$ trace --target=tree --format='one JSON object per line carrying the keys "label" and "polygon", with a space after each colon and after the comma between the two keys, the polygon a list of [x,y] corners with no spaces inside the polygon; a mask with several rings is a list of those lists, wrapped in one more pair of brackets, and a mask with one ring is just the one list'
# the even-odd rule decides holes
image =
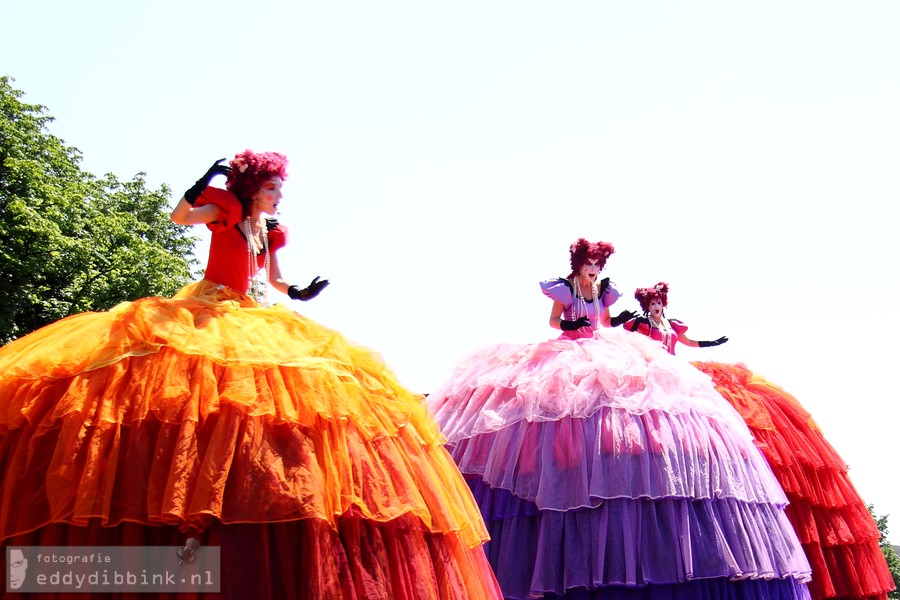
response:
{"label": "tree", "polygon": [[46,131],[51,119],[44,106],[22,103],[23,92],[12,88],[12,79],[4,75],[0,79],[0,240],[0,345],[65,316],[92,310],[105,310],[122,301],[150,295],[170,295],[190,280],[191,270],[196,262],[191,253],[196,239],[186,235],[187,228],[173,223],[168,217],[169,189],[147,190],[143,172],[123,183],[110,173],[101,179],[80,169],[81,153]]}
{"label": "tree", "polygon": [[867,506],[870,513],[875,520],[880,534],[880,546],[883,552],[893,579],[896,590],[888,594],[888,598],[893,599],[900,599],[900,559],[888,540],[888,515],[877,517],[874,511],[874,505],[870,504]]}

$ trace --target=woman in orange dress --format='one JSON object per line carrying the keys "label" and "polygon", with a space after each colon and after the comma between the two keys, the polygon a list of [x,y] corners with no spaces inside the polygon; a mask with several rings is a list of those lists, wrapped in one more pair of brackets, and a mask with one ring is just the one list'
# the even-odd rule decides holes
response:
{"label": "woman in orange dress", "polygon": [[[218,161],[176,205],[171,218],[180,224],[206,224],[212,232],[206,277],[169,298],[150,297],[120,304],[107,312],[78,314],[47,326],[0,349],[0,540],[4,548],[40,546],[173,546],[182,558],[209,546],[221,548],[221,598],[496,598],[500,593],[481,547],[488,536],[470,492],[442,444],[443,439],[421,396],[405,390],[375,354],[284,306],[264,304],[266,283],[296,299],[309,301],[328,284],[317,278],[306,288],[290,284],[282,275],[276,252],[287,242],[287,228],[270,218],[280,201],[287,160],[282,154],[244,151],[226,165]],[[207,186],[219,173],[227,176],[226,189]]]}

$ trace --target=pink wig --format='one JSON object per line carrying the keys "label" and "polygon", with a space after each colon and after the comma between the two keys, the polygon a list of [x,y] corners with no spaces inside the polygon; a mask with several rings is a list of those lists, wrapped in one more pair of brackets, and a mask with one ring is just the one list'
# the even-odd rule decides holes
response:
{"label": "pink wig", "polygon": [[251,200],[265,182],[273,177],[279,177],[284,180],[287,176],[286,169],[287,159],[285,155],[275,152],[256,153],[248,149],[236,155],[230,162],[232,173],[227,177],[226,188],[245,203]]}
{"label": "pink wig", "polygon": [[600,241],[596,243],[591,243],[584,238],[580,238],[570,246],[570,263],[572,272],[569,276],[574,276],[579,274],[581,267],[585,265],[589,260],[597,260],[601,271],[604,267],[607,259],[615,250],[612,244]]}
{"label": "pink wig", "polygon": [[667,307],[667,295],[669,288],[668,284],[664,282],[659,282],[654,287],[646,288],[638,288],[635,292],[635,299],[639,302],[642,309],[645,313],[649,311],[650,303],[654,300],[658,300],[662,302],[663,307]]}

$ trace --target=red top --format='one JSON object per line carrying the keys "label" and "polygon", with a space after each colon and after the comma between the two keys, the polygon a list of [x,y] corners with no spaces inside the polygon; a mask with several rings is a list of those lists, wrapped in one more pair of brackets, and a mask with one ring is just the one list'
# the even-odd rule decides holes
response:
{"label": "red top", "polygon": [[644,317],[637,317],[623,324],[623,328],[629,331],[638,332],[662,343],[670,354],[675,354],[675,346],[678,340],[678,336],[687,331],[688,327],[681,322],[675,319],[668,319],[672,331],[666,336],[667,340],[663,340],[662,331],[656,327],[651,327],[648,318]]}
{"label": "red top", "polygon": [[[242,206],[235,194],[219,188],[207,187],[200,196],[194,206],[215,205],[219,210],[219,217],[207,225],[212,233],[207,267],[205,271],[205,279],[224,285],[243,293],[248,292],[251,275],[256,275],[248,272],[248,243],[240,226],[242,219]],[[287,243],[287,229],[278,223],[272,228],[269,220],[268,239],[269,251],[273,254]],[[255,258],[257,269],[263,268],[265,260],[265,251],[261,251]]]}

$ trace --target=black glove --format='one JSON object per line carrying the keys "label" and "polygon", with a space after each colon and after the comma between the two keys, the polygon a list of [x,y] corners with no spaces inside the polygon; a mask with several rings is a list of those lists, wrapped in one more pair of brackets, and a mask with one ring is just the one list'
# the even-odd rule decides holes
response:
{"label": "black glove", "polygon": [[560,324],[560,329],[564,331],[572,331],[577,330],[584,327],[590,327],[591,325],[589,320],[587,316],[583,316],[575,320],[569,320],[561,319]]}
{"label": "black glove", "polygon": [[727,336],[723,336],[713,341],[699,341],[698,344],[699,347],[711,347],[720,345],[728,341]]}
{"label": "black glove", "polygon": [[636,312],[627,310],[624,310],[618,315],[610,319],[610,327],[617,327],[638,316]]}
{"label": "black glove", "polygon": [[288,289],[288,294],[290,298],[296,300],[307,301],[315,297],[330,283],[327,279],[321,280],[317,275],[307,287],[302,289],[296,285],[291,285]]}
{"label": "black glove", "polygon": [[184,197],[189,204],[193,206],[200,195],[206,187],[208,187],[213,177],[220,174],[229,175],[232,171],[231,166],[219,164],[227,159],[223,158],[216,161],[202,177],[189,189],[184,193]]}

